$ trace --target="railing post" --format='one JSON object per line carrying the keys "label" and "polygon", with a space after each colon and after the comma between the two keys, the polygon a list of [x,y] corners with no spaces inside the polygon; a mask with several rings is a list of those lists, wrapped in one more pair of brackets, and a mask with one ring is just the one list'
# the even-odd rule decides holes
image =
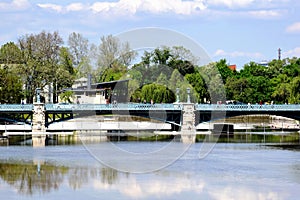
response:
{"label": "railing post", "polygon": [[45,146],[46,138],[45,116],[45,107],[43,103],[37,102],[35,103],[34,104],[33,110],[32,129],[32,145],[35,147]]}
{"label": "railing post", "polygon": [[196,135],[195,118],[195,105],[192,103],[186,103],[182,104],[183,107],[181,120],[182,122],[182,124],[180,132],[181,136],[181,139],[183,143],[194,143],[196,139]]}

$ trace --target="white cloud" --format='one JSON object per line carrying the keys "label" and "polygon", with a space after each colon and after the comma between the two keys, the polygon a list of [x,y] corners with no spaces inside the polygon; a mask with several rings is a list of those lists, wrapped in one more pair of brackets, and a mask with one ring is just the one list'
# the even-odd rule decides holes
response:
{"label": "white cloud", "polygon": [[115,7],[116,3],[110,2],[112,3],[108,2],[97,2],[95,3],[89,8],[93,11],[98,13],[101,12],[108,12],[111,8]]}
{"label": "white cloud", "polygon": [[198,181],[193,180],[183,177],[176,177],[172,178],[172,183],[173,187],[169,187],[168,184],[169,179],[150,179],[146,182],[140,182],[135,178],[127,177],[125,181],[121,183],[117,183],[112,185],[110,184],[100,182],[102,181],[95,180],[93,183],[94,188],[98,190],[116,190],[129,198],[138,199],[152,197],[150,198],[160,197],[161,194],[165,194],[163,195],[172,197],[171,196],[185,192],[189,192],[190,191],[198,193],[202,193],[204,188],[205,184],[202,180]]}
{"label": "white cloud", "polygon": [[240,186],[235,187],[229,186],[225,186],[227,187],[219,188],[218,188],[217,192],[214,188],[211,190],[209,190],[209,194],[211,195],[212,199],[220,199],[224,200],[237,199],[250,200],[255,199],[266,200],[270,199],[277,200],[282,199],[282,195],[281,197],[278,192],[269,191],[251,190],[251,189]]}
{"label": "white cloud", "polygon": [[28,8],[29,6],[30,8],[30,4],[28,0],[13,0],[13,1],[9,3],[1,2],[0,3],[0,10],[23,10]]}
{"label": "white cloud", "polygon": [[[207,17],[219,16],[223,17],[238,16],[266,19],[273,18],[278,18],[286,13],[282,6],[286,0],[129,0],[131,1],[125,0],[111,1],[106,0],[102,1],[97,1],[93,3],[74,3],[64,6],[59,4],[41,3],[37,5],[42,8],[62,13],[71,12],[84,11],[111,17],[126,16],[134,15],[140,13],[157,14],[166,13],[170,13],[187,16],[191,15],[204,14],[208,15]],[[231,9],[218,9],[217,6],[225,6]]]}
{"label": "white cloud", "polygon": [[296,47],[296,48],[286,51],[282,51],[282,57],[284,58],[291,57],[289,58],[296,57],[300,57],[300,47]]}
{"label": "white cloud", "polygon": [[253,0],[207,0],[207,2],[209,5],[224,6],[231,8],[242,7],[246,7],[253,3],[255,1]]}
{"label": "white cloud", "polygon": [[286,32],[291,33],[300,33],[300,22],[296,22],[292,24],[286,28]]}
{"label": "white cloud", "polygon": [[281,8],[281,6],[288,4],[290,0],[206,0],[205,2],[210,8],[210,6],[221,7],[226,7],[232,9],[238,9],[242,8],[251,9],[255,8],[256,9],[262,9]]}
{"label": "white cloud", "polygon": [[66,8],[67,11],[80,11],[85,9],[85,5],[81,3],[74,3],[67,5]]}
{"label": "white cloud", "polygon": [[129,1],[121,0],[117,2],[97,2],[95,3],[90,7],[93,11],[98,13],[112,11],[112,12],[117,11],[128,13],[135,14],[138,12],[159,13],[170,12],[174,12],[172,13],[187,15],[191,14],[200,10],[204,10],[206,7],[203,2],[202,0],[194,1],[171,0],[164,0],[166,1],[158,0],[135,0]]}
{"label": "white cloud", "polygon": [[164,13],[168,12],[177,14],[188,15],[207,9],[203,2],[204,0],[185,1],[183,0],[133,0],[129,1],[125,0],[120,0],[116,2],[102,1],[91,4],[73,3],[68,5],[64,7],[57,4],[53,4],[43,3],[38,4],[39,7],[46,9],[54,10],[58,12],[78,11],[85,10],[89,10],[95,13],[107,14],[110,13],[116,14],[117,12],[119,15],[126,14],[135,14],[139,12],[144,12],[157,14],[158,13]]}
{"label": "white cloud", "polygon": [[265,19],[272,18],[277,18],[282,16],[285,11],[283,10],[257,10],[253,11],[249,11],[246,13],[255,18],[261,18]]}
{"label": "white cloud", "polygon": [[214,53],[214,57],[222,57],[222,56],[235,58],[238,57],[245,57],[255,59],[260,59],[264,57],[261,53],[255,52],[247,52],[237,51],[231,52],[227,52],[221,49],[219,49]]}
{"label": "white cloud", "polygon": [[55,4],[49,4],[51,3],[47,4],[37,4],[38,6],[42,8],[47,9],[53,10],[57,12],[61,12],[63,9],[63,7],[59,5]]}

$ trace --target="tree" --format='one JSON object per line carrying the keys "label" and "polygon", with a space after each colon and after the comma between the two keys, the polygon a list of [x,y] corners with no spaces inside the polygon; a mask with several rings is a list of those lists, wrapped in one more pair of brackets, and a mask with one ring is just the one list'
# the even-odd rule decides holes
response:
{"label": "tree", "polygon": [[[43,89],[47,86],[51,86],[53,89],[53,102],[57,102],[57,91],[69,85],[73,81],[68,79],[71,77],[69,76],[72,70],[69,61],[64,63],[68,65],[67,69],[61,69],[62,66],[66,67],[64,64],[60,65],[61,57],[61,46],[63,41],[58,32],[49,33],[42,31],[41,33],[34,35],[34,34],[22,36],[19,40],[19,44],[22,52],[24,63],[22,66],[22,74],[25,80],[26,88],[26,94],[28,102],[33,102],[33,97],[35,93],[36,88],[40,88]],[[65,59],[71,59],[66,57],[65,57]]]}
{"label": "tree", "polygon": [[0,102],[1,104],[8,103],[20,103],[22,98],[23,98],[22,87],[22,83],[21,78],[11,66],[4,65],[0,65]]}
{"label": "tree", "polygon": [[158,77],[156,81],[157,84],[167,86],[168,85],[168,81],[167,76],[163,73],[161,73]]}
{"label": "tree", "polygon": [[22,59],[22,53],[20,49],[17,45],[12,42],[8,42],[1,47],[0,52],[0,63],[3,64],[21,64],[23,62]]}
{"label": "tree", "polygon": [[296,77],[292,80],[290,87],[290,92],[289,103],[294,103],[292,104],[300,103],[300,92],[299,94],[300,88],[300,76]]}
{"label": "tree", "polygon": [[186,74],[185,78],[191,85],[194,90],[195,90],[196,94],[195,96],[197,96],[196,102],[204,103],[209,97],[208,93],[207,92],[207,88],[205,84],[204,80],[199,72],[200,71],[195,71],[195,72],[190,74]]}
{"label": "tree", "polygon": [[60,52],[60,57],[57,70],[55,73],[54,83],[55,81],[57,84],[57,88],[61,90],[62,89],[66,87],[71,87],[74,81],[76,74],[76,72],[73,66],[72,57],[67,47],[61,47]]}
{"label": "tree", "polygon": [[[101,37],[101,43],[98,48],[99,52],[98,57],[98,67],[97,71],[100,75],[100,80],[107,80],[107,73],[112,71],[115,72],[120,73],[125,70],[126,71],[131,62],[135,57],[136,56],[136,52],[131,50],[128,42],[124,43],[121,43],[118,38],[111,36],[113,35],[109,35],[105,37]],[[114,76],[110,76],[109,80],[118,80],[115,75]],[[123,75],[118,75],[119,78]]]}
{"label": "tree", "polygon": [[268,72],[267,68],[264,66],[258,64],[254,62],[250,62],[250,63],[244,65],[243,69],[240,72],[240,76],[244,77],[257,76],[262,76],[267,78],[269,73]]}
{"label": "tree", "polygon": [[87,57],[88,55],[89,44],[88,39],[84,38],[81,34],[73,32],[73,33],[70,34],[68,38],[68,45],[71,53],[73,57],[73,62],[74,66],[78,67],[78,65],[82,62],[83,58]]}
{"label": "tree", "polygon": [[126,67],[124,66],[116,66],[114,65],[110,68],[108,68],[104,70],[101,76],[99,81],[102,82],[106,82],[111,81],[118,80],[123,77],[124,77],[124,74],[126,74]]}
{"label": "tree", "polygon": [[181,46],[173,46],[170,50],[172,56],[174,60],[178,60],[187,61],[193,65],[197,65],[196,64],[198,60],[192,53],[191,51]]}
{"label": "tree", "polygon": [[207,89],[207,93],[209,97],[208,100],[212,103],[216,103],[219,101],[220,101],[224,102],[226,99],[226,93],[223,80],[221,75],[217,67],[216,68],[216,63],[209,63],[208,65],[198,68],[200,74],[203,79]]}
{"label": "tree", "polygon": [[227,62],[226,64],[226,59],[221,59],[221,60],[215,63],[215,65],[220,74],[224,84],[226,83],[227,78],[233,76],[233,71],[229,68]]}
{"label": "tree", "polygon": [[131,97],[131,99],[138,101],[141,100],[142,102],[145,101],[149,103],[152,101],[158,103],[171,103],[175,102],[176,97],[175,96],[174,92],[173,92],[165,86],[152,83],[153,84],[148,84],[143,86],[139,89],[135,91]]}
{"label": "tree", "polygon": [[92,74],[93,73],[91,65],[91,57],[95,56],[91,53],[98,50],[97,49],[94,45],[90,46],[89,43],[88,39],[84,38],[81,34],[73,32],[69,35],[68,40],[68,44],[70,52],[73,58],[73,63],[74,67],[77,71],[77,78],[83,77],[87,77],[88,74]]}
{"label": "tree", "polygon": [[111,36],[113,35],[107,35],[109,36],[104,37],[106,36],[101,37],[101,43],[99,46],[99,52],[98,63],[99,67],[104,68],[110,68],[114,65],[113,64],[129,66],[131,62],[135,57],[137,53],[131,50],[128,42],[124,43],[121,43],[118,38]]}
{"label": "tree", "polygon": [[0,103],[20,103],[22,98],[23,98],[22,85],[22,80],[20,67],[22,64],[22,55],[21,51],[17,45],[16,46],[13,42],[9,42],[1,46],[0,53]]}
{"label": "tree", "polygon": [[71,102],[71,98],[72,98],[74,94],[73,91],[67,90],[68,91],[64,91],[64,92],[60,94],[60,99],[64,102],[73,103]]}
{"label": "tree", "polygon": [[175,94],[178,87],[180,93],[179,97],[179,101],[184,102],[186,102],[187,98],[187,88],[190,88],[191,90],[191,101],[193,102],[197,102],[198,98],[198,96],[195,91],[193,87],[189,83],[179,72],[177,69],[175,69],[172,74],[168,85],[168,89],[169,87]]}

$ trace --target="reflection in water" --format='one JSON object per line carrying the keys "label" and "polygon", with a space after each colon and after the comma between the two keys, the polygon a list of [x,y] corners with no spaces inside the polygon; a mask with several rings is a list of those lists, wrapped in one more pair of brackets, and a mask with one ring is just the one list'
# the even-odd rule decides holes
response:
{"label": "reflection in water", "polygon": [[90,182],[89,181],[94,179],[99,180],[104,184],[112,185],[113,184],[118,181],[118,174],[119,172],[114,169],[110,168],[95,168],[81,167],[77,167],[73,169],[70,169],[68,178],[70,187],[75,190],[77,190],[86,185]]}
{"label": "reflection in water", "polygon": [[[195,143],[183,157],[167,168],[152,173],[140,174],[123,173],[94,162],[84,148],[78,146],[46,147],[42,149],[36,149],[28,147],[13,147],[0,149],[0,196],[16,199],[28,197],[32,198],[55,199],[61,194],[65,200],[73,198],[80,199],[171,199],[252,199],[296,199],[300,194],[299,190],[300,184],[300,160],[299,151],[281,150],[283,149],[250,144],[217,144],[213,151],[204,159],[198,159],[197,155],[201,144]],[[145,149],[145,143],[129,143],[135,145],[137,149]],[[153,145],[156,143],[148,143]]]}
{"label": "reflection in water", "polygon": [[5,163],[1,162],[0,165],[0,177],[10,185],[14,186],[17,190],[19,192],[23,194],[31,195],[38,192],[44,193],[49,192],[54,189],[54,190],[58,189],[64,178],[64,175],[68,172],[68,168],[64,167],[58,167],[51,165],[44,164],[40,165],[40,163],[34,164],[36,163]]}
{"label": "reflection in water", "polygon": [[26,163],[16,162],[18,163],[6,163],[0,161],[0,178],[18,190],[19,193],[28,195],[32,195],[35,193],[45,194],[58,189],[63,182],[67,177],[69,185],[73,190],[77,190],[84,186],[88,184],[89,180],[92,179],[101,180],[102,183],[106,185],[106,184],[111,185],[117,182],[118,177],[118,173],[116,170],[109,168],[96,168],[80,167],[72,168],[61,166],[55,166],[50,164],[38,162]]}

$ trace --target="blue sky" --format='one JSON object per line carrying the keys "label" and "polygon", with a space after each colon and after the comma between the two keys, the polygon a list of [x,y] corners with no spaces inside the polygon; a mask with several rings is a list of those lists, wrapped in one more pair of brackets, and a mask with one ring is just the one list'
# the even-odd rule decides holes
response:
{"label": "blue sky", "polygon": [[57,30],[66,42],[69,34],[73,32],[80,33],[92,43],[99,44],[101,36],[110,34],[115,35],[128,30],[145,27],[157,27],[176,31],[190,37],[203,47],[214,61],[224,58],[231,64],[237,64],[239,68],[251,61],[269,60],[277,58],[277,49],[282,48],[282,57],[300,57],[300,0],[294,0],[113,0],[79,0],[75,1],[67,0],[1,0],[0,5],[0,45],[10,41],[16,42],[19,37],[31,33],[38,33],[43,30],[52,32]]}

